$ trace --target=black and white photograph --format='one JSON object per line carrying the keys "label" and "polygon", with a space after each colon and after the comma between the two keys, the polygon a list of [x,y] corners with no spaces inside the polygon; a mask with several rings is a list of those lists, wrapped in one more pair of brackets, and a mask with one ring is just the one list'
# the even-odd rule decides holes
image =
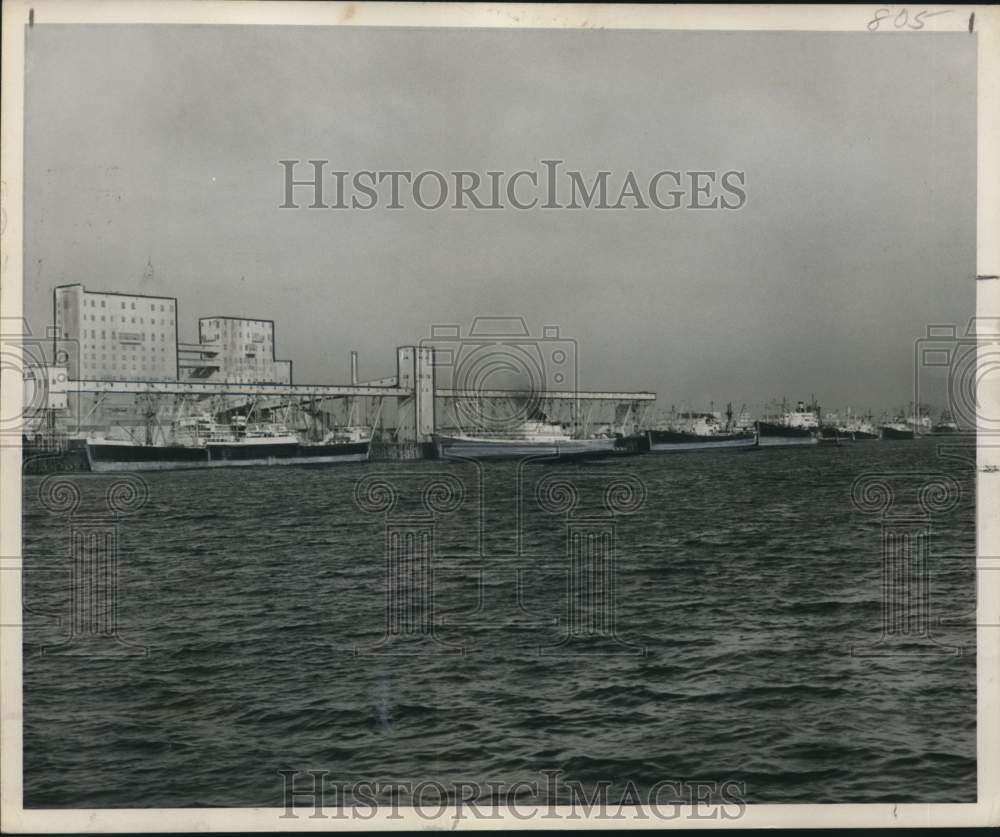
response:
{"label": "black and white photograph", "polygon": [[4,3],[0,458],[3,830],[13,832],[983,825],[998,824],[997,671],[1000,660],[1000,246],[1000,15],[987,6],[778,7],[226,2],[66,3]]}

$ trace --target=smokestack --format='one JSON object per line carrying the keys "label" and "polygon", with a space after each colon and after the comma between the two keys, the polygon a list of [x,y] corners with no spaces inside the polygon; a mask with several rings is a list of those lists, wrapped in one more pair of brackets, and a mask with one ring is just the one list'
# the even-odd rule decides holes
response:
{"label": "smokestack", "polygon": [[352,350],[350,354],[351,372],[351,383],[354,387],[359,384],[358,367],[358,352]]}

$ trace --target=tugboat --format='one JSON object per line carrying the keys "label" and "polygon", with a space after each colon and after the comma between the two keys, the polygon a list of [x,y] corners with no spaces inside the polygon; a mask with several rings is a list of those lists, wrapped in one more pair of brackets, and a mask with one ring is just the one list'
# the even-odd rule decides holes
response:
{"label": "tugboat", "polygon": [[559,460],[616,455],[621,451],[619,436],[608,430],[591,437],[575,437],[561,424],[551,422],[544,418],[525,420],[512,430],[494,431],[481,431],[474,435],[460,434],[435,434],[433,439],[437,456],[443,459],[522,459],[532,457],[551,457]]}
{"label": "tugboat", "polygon": [[371,432],[364,439],[355,427],[348,433],[336,431],[319,443],[305,443],[283,425],[271,422],[250,424],[245,416],[236,416],[228,423],[217,423],[209,414],[180,419],[172,424],[170,444],[154,445],[149,439],[143,444],[134,439],[87,437],[84,448],[89,469],[96,472],[172,470],[199,468],[286,465],[324,465],[366,461],[369,455]]}
{"label": "tugboat", "polygon": [[799,401],[794,411],[783,410],[781,417],[775,420],[762,420],[755,423],[760,447],[779,446],[812,445],[819,443],[819,409],[815,402],[806,407],[805,402]]}
{"label": "tugboat", "polygon": [[721,424],[720,417],[715,412],[701,413],[686,412],[672,415],[663,425],[647,430],[648,450],[657,453],[714,450],[749,449],[757,446],[757,436],[754,430],[734,426],[732,404],[727,404],[726,424]]}

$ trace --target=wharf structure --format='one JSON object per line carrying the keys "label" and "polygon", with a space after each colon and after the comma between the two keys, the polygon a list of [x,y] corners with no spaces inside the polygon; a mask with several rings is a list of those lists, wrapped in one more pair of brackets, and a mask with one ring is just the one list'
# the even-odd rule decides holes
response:
{"label": "wharf structure", "polygon": [[121,433],[143,444],[166,444],[174,421],[196,412],[254,414],[263,419],[277,418],[307,438],[319,438],[332,428],[362,424],[373,428],[372,458],[403,459],[432,455],[432,438],[443,426],[454,427],[454,416],[508,415],[525,405],[584,434],[601,422],[619,427],[625,435],[635,433],[656,395],[649,392],[470,388],[441,386],[437,377],[435,349],[429,345],[409,345],[396,348],[395,375],[367,382],[359,381],[357,355],[352,351],[348,384],[304,384],[293,381],[292,362],[275,356],[275,325],[272,320],[213,315],[199,319],[197,344],[178,340],[179,306],[175,298],[88,291],[82,284],[55,288],[52,363],[30,377],[34,392],[24,402],[42,405],[36,410],[33,431],[37,439]]}

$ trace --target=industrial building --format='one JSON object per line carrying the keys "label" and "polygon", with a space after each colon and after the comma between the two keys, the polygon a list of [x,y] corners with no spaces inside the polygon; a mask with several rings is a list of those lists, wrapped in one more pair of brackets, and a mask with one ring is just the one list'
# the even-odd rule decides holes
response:
{"label": "industrial building", "polygon": [[179,345],[181,377],[210,382],[292,384],[292,361],[275,359],[274,346],[274,324],[272,320],[251,319],[235,317],[215,316],[199,318],[199,342],[195,344],[183,344]]}
{"label": "industrial building", "polygon": [[178,339],[178,307],[176,298],[108,292],[88,291],[82,283],[55,287],[53,301],[56,346],[54,352],[72,380],[137,381],[173,381],[190,379],[215,383],[292,384],[292,361],[274,358],[274,321],[224,316],[199,318],[198,343],[181,343]]}
{"label": "industrial building", "polygon": [[[209,414],[214,421],[235,415],[267,422],[275,420],[310,443],[324,440],[332,433],[364,429],[377,444],[372,458],[402,459],[426,456],[440,428],[462,432],[516,413],[530,402],[532,412],[584,436],[603,424],[613,425],[626,435],[634,435],[643,411],[656,397],[649,392],[589,392],[573,389],[535,389],[517,390],[440,386],[436,380],[436,348],[425,345],[396,347],[396,375],[366,382],[358,380],[356,355],[352,355],[350,384],[294,384],[291,361],[275,359],[275,325],[273,321],[219,315],[199,318],[197,342],[181,343],[178,339],[178,308],[176,298],[87,291],[81,283],[54,288],[53,366],[47,372],[44,393],[37,380],[26,381],[26,404],[41,400],[45,431],[53,438],[94,438],[154,447],[174,445],[177,422]],[[458,409],[459,404],[474,404],[474,408]]]}
{"label": "industrial building", "polygon": [[65,359],[70,378],[122,381],[176,380],[178,376],[177,349],[177,303],[176,298],[89,291],[80,283],[55,287],[54,292],[54,323],[56,327],[56,339],[73,347]]}

